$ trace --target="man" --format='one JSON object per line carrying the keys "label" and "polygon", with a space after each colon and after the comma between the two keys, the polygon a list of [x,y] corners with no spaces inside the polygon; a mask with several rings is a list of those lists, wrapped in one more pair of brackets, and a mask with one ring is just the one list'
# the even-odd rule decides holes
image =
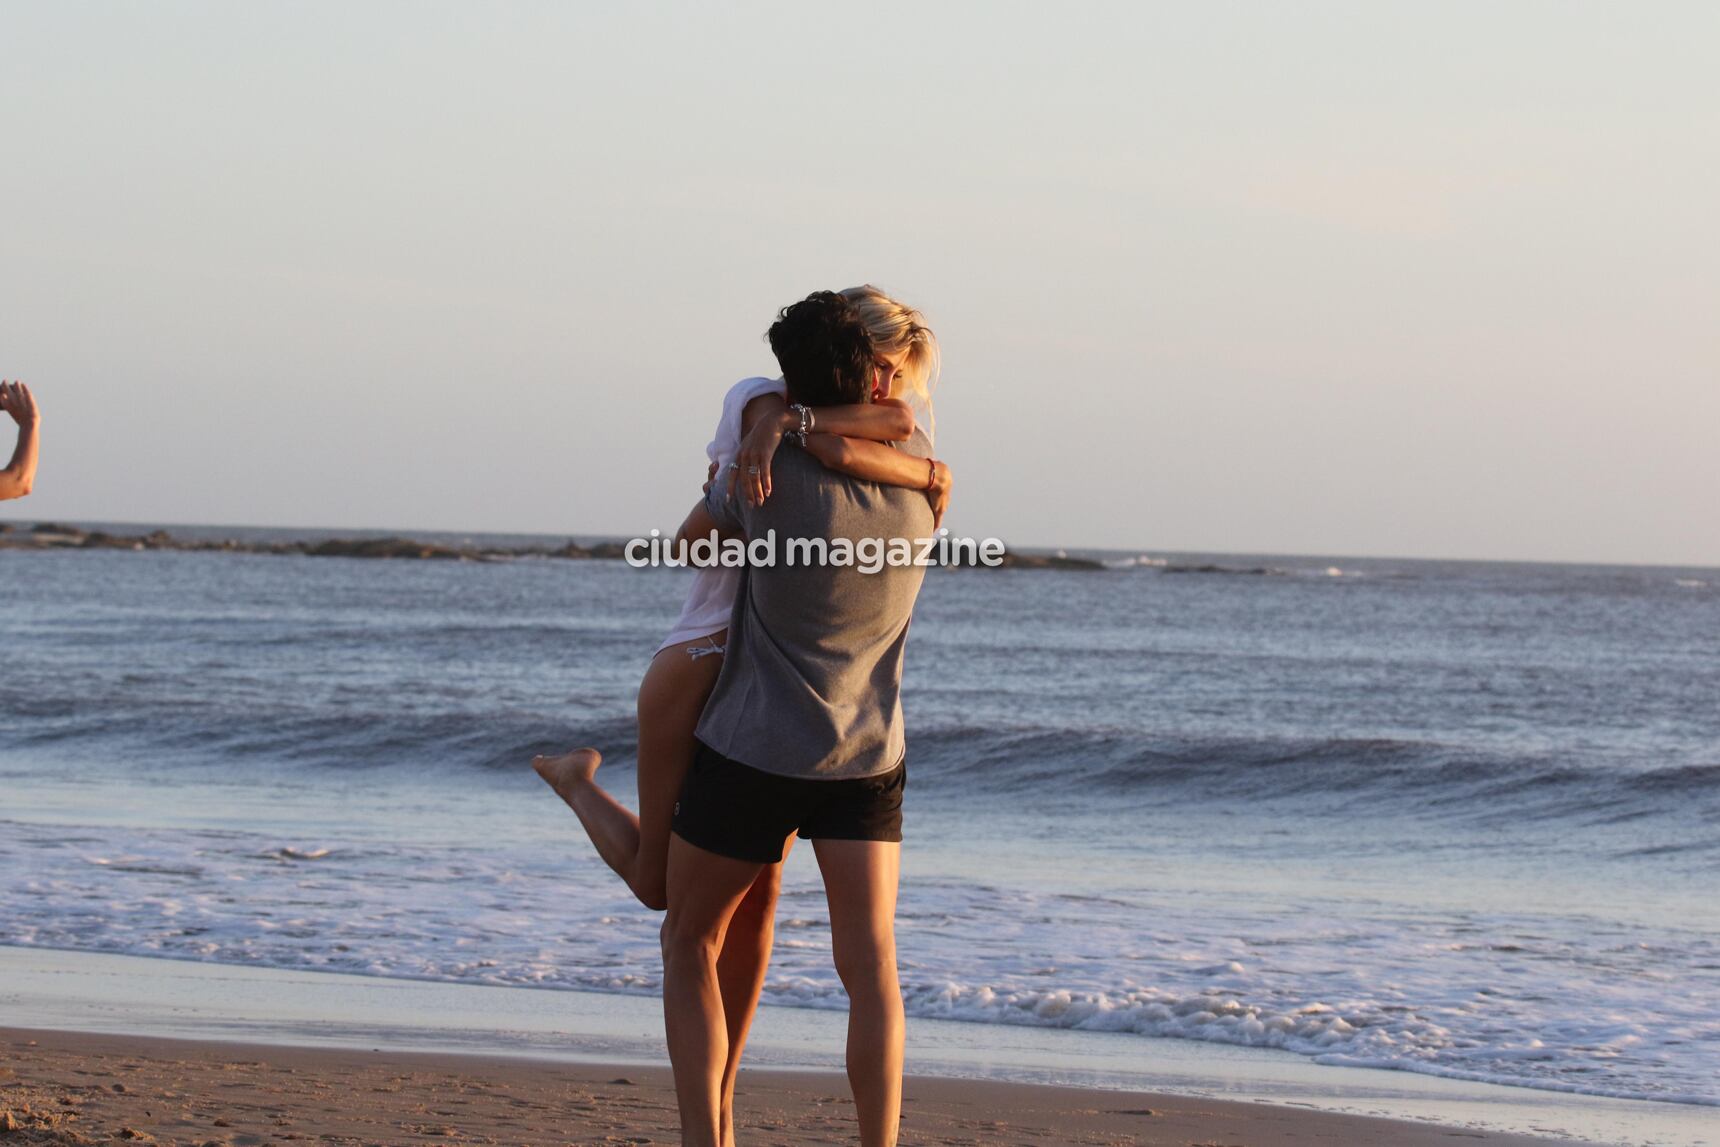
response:
{"label": "man", "polygon": [[[850,999],[847,1065],[864,1147],[896,1144],[902,1075],[903,1009],[897,977],[894,924],[900,850],[905,748],[899,692],[907,628],[925,569],[886,565],[876,572],[808,562],[795,541],[921,538],[933,532],[931,508],[920,491],[875,485],[826,470],[806,452],[786,442],[772,463],[770,498],[759,505],[726,496],[728,482],[720,475],[686,532],[714,527],[729,535],[775,540],[773,565],[747,566],[731,622],[725,663],[697,730],[701,746],[677,804],[668,861],[667,914],[663,930],[665,1016],[686,1145],[724,1147],[723,1077],[733,1017],[725,1017],[716,963],[729,921],[763,870],[781,861],[787,837],[796,832],[814,848],[827,893],[836,968]],[[784,310],[769,333],[792,403],[812,408],[869,401],[874,364],[870,339],[847,299],[820,292]],[[906,444],[915,456],[930,456],[923,434]]]}
{"label": "man", "polygon": [[18,439],[12,459],[5,469],[0,471],[0,500],[20,498],[29,494],[33,486],[39,452],[39,412],[29,388],[22,382],[0,381],[0,409],[10,416],[18,426]]}

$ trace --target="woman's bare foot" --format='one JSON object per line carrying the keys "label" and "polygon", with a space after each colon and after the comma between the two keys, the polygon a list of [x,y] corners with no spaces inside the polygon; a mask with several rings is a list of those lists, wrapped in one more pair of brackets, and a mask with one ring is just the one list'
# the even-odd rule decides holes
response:
{"label": "woman's bare foot", "polygon": [[571,804],[574,793],[580,784],[590,784],[601,761],[601,755],[593,749],[582,748],[557,756],[536,756],[532,762],[533,768],[563,799]]}

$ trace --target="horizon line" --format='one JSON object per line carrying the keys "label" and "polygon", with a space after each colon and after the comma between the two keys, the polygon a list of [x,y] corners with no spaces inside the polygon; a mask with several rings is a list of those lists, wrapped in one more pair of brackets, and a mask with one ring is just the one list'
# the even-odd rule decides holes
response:
{"label": "horizon line", "polygon": [[[1541,565],[1720,571],[1720,564],[1672,563],[1660,561],[1607,561],[1533,558],[1485,558],[1391,554],[1348,554],[1317,551],[1224,549],[1216,550],[1070,544],[1016,543],[1005,541],[1007,548],[1030,552],[1079,554],[1092,553],[1124,556],[1217,556],[1243,558],[1264,557],[1500,565]],[[0,516],[0,526],[55,524],[171,528],[299,531],[335,535],[347,532],[403,537],[418,541],[418,534],[514,536],[532,538],[607,541],[624,541],[635,535],[563,531],[352,526],[327,526],[264,524],[139,521],[118,519],[48,518],[17,519]]]}

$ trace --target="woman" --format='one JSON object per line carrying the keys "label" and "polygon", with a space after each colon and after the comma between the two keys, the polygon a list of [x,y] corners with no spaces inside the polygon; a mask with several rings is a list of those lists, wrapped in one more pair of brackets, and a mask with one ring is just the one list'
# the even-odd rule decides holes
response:
{"label": "woman", "polygon": [[[648,909],[663,910],[665,870],[673,806],[695,751],[694,730],[720,670],[727,625],[741,578],[738,568],[697,568],[680,620],[655,654],[642,682],[638,700],[638,816],[594,783],[601,755],[590,747],[532,761],[535,769],[577,814],[600,855]],[[927,463],[884,444],[910,438],[917,427],[932,439],[931,393],[940,366],[937,341],[920,313],[867,284],[841,292],[854,304],[872,339],[877,358],[872,405],[821,408],[805,448],[828,467],[867,480],[925,490],[939,523],[948,502],[951,480],[949,467],[935,461],[929,487]],[[782,380],[755,378],[736,383],[727,394],[715,437],[707,449],[711,479],[729,482],[730,496],[745,496],[756,505],[769,495],[770,460],[785,434],[797,429],[800,419],[787,409]],[[759,891],[774,909],[774,886]]]}

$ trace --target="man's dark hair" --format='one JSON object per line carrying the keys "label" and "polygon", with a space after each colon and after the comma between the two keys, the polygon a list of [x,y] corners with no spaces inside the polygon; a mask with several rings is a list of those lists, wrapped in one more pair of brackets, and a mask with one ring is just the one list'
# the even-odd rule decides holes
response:
{"label": "man's dark hair", "polygon": [[853,303],[838,293],[820,291],[782,309],[766,335],[783,373],[789,401],[812,407],[868,403],[875,360],[872,339]]}

